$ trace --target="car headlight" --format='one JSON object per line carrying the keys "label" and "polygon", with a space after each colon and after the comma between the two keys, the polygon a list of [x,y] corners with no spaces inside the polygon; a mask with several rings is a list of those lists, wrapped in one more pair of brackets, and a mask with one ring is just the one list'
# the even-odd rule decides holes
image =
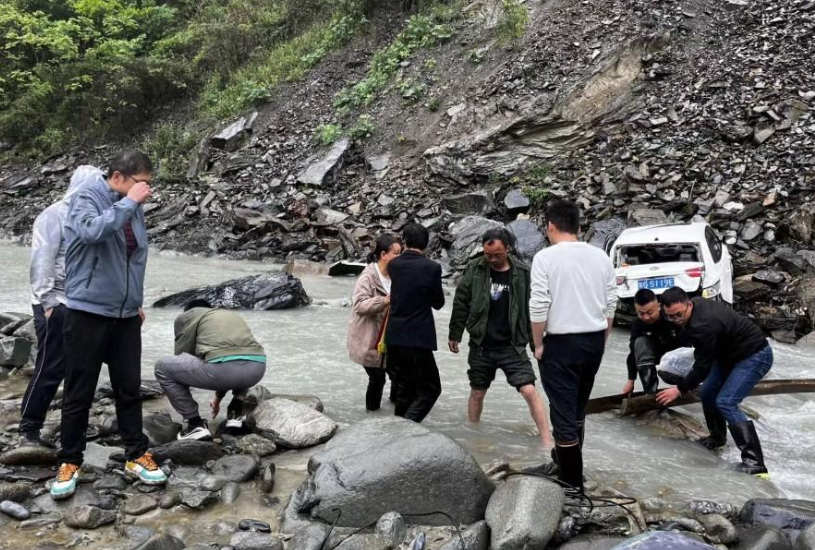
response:
{"label": "car headlight", "polygon": [[717,282],[713,285],[704,289],[703,288],[702,297],[707,299],[712,298],[719,295],[721,291],[720,288],[720,282]]}

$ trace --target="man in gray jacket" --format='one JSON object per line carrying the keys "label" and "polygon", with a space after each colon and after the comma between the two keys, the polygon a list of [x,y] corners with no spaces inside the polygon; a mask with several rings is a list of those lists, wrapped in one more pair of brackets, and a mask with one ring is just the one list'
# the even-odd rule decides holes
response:
{"label": "man in gray jacket", "polygon": [[144,154],[136,151],[126,151],[113,158],[107,178],[98,170],[90,174],[71,201],[65,227],[66,259],[66,312],[64,327],[66,373],[62,413],[60,468],[50,490],[54,499],[70,497],[75,490],[83,458],[89,415],[102,363],[107,364],[114,395],[119,429],[125,448],[126,459],[125,474],[148,484],[163,484],[167,479],[148,452],[148,441],[142,430],[142,407],[140,397],[141,373],[141,324],[145,317],[142,309],[144,277],[148,251],[146,230],[142,205],[151,195],[152,164]]}
{"label": "man in gray jacket", "polygon": [[37,337],[37,356],[35,362],[35,373],[28,386],[21,403],[21,420],[19,429],[25,444],[50,445],[40,440],[40,433],[50,404],[65,374],[62,330],[65,313],[65,245],[63,237],[63,228],[68,210],[70,198],[93,167],[81,166],[73,173],[68,190],[61,200],[51,205],[38,215],[33,224],[31,249],[30,278],[35,329]]}

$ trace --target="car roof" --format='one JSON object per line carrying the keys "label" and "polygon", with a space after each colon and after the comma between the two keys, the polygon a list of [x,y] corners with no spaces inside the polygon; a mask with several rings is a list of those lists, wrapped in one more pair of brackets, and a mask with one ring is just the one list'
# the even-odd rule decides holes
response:
{"label": "car roof", "polygon": [[615,242],[615,246],[634,244],[643,244],[656,242],[675,243],[694,243],[705,242],[705,230],[709,225],[704,222],[696,222],[695,223],[665,224],[635,227],[626,229],[621,233]]}

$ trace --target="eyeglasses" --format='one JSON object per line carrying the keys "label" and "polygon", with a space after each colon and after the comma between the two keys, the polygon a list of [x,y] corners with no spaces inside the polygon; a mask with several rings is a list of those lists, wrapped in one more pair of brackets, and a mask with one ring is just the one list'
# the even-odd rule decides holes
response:
{"label": "eyeglasses", "polygon": [[666,319],[670,321],[677,321],[681,320],[687,311],[688,306],[685,306],[685,308],[681,310],[674,313],[668,313],[666,310],[664,313]]}
{"label": "eyeglasses", "polygon": [[139,180],[130,175],[127,175],[126,178],[131,180],[135,183],[143,183],[149,185],[151,184],[151,180]]}

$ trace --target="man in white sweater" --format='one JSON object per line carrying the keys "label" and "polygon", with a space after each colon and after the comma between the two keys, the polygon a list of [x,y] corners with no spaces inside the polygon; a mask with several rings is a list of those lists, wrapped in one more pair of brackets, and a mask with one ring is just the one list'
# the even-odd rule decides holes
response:
{"label": "man in white sweater", "polygon": [[559,479],[581,493],[583,486],[582,448],[584,431],[585,410],[603,354],[606,340],[611,328],[617,301],[615,274],[609,257],[600,249],[578,240],[579,208],[571,201],[557,200],[550,203],[547,209],[547,235],[551,245],[534,256],[531,272],[531,295],[529,304],[535,355],[539,362],[541,379],[550,403],[550,412],[556,445],[552,456],[559,469]]}

